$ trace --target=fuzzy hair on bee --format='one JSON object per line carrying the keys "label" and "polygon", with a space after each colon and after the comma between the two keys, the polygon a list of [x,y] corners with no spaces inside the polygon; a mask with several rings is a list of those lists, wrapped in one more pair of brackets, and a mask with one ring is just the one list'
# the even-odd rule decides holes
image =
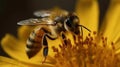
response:
{"label": "fuzzy hair on bee", "polygon": [[[63,39],[65,38],[64,34],[61,33],[65,32],[69,32],[68,31],[72,33],[74,35],[83,35],[82,28],[84,28],[88,30],[89,31],[90,31],[89,29],[82,25],[80,25],[80,23],[79,19],[75,13],[71,13],[65,10],[59,9],[56,9],[52,10],[43,10],[37,11],[33,14],[38,18],[32,18],[25,20],[23,20],[17,23],[19,25],[34,25],[38,26],[30,33],[30,35],[27,40],[26,47],[26,52],[29,58],[33,57],[34,56],[43,48],[43,55],[45,58],[45,60],[48,54],[48,43],[46,38],[48,38],[52,40],[54,40],[58,38],[59,36],[63,38]],[[42,61],[45,62],[45,61],[46,60]]]}

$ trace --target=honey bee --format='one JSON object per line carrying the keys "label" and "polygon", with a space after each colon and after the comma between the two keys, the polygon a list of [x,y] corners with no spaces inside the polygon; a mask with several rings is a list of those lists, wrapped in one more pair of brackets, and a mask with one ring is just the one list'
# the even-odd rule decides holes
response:
{"label": "honey bee", "polygon": [[[67,11],[63,10],[56,10],[58,11],[50,10],[45,10],[41,11],[37,11],[33,14],[38,18],[32,18],[25,20],[23,20],[17,23],[19,25],[35,25],[37,26],[30,34],[29,38],[27,39],[26,50],[28,57],[30,58],[36,55],[42,48],[43,46],[43,55],[45,58],[45,60],[48,54],[48,43],[46,37],[52,40],[54,40],[58,38],[60,36],[64,38],[64,35],[61,35],[62,32],[64,32],[68,31],[74,34],[75,35],[77,35],[82,34],[83,36],[82,28],[84,28],[88,30],[89,32],[90,30],[84,26],[79,24],[79,19],[75,13],[71,13]],[[80,30],[79,28],[81,28],[81,32]]]}

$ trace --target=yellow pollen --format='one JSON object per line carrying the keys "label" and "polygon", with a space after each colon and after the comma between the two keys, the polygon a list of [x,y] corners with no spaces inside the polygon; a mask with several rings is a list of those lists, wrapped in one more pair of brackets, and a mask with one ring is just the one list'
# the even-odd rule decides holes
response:
{"label": "yellow pollen", "polygon": [[[53,47],[53,51],[57,54],[55,54],[55,58],[56,62],[55,67],[120,67],[120,55],[116,55],[115,52],[115,47],[113,42],[110,43],[112,44],[108,45],[112,47],[113,48],[108,48],[107,39],[108,38],[101,36],[103,35],[99,35],[95,32],[91,33],[93,34],[88,34],[88,36],[86,36],[86,39],[84,39],[80,36],[78,35],[74,42],[75,42],[73,46],[73,44],[71,44],[71,40],[69,39],[63,39],[66,41],[62,41],[64,42],[60,45],[59,46],[61,50],[59,52],[57,48]],[[103,43],[99,44],[100,40]],[[76,39],[78,39],[77,43],[76,40]],[[65,42],[67,43],[64,43]]]}

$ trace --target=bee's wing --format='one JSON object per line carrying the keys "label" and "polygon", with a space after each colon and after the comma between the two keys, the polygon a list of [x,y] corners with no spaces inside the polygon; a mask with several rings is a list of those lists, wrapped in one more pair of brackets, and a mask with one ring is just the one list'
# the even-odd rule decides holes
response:
{"label": "bee's wing", "polygon": [[39,19],[29,18],[31,19],[23,20],[17,23],[19,25],[54,25],[53,21],[48,20],[47,18]]}
{"label": "bee's wing", "polygon": [[45,10],[41,10],[39,11],[35,11],[33,14],[37,17],[43,17],[41,18],[45,17],[49,17],[50,16],[52,12],[50,11]]}
{"label": "bee's wing", "polygon": [[31,18],[29,19],[20,21],[16,24],[21,25],[38,25],[39,22],[41,22],[37,19]]}

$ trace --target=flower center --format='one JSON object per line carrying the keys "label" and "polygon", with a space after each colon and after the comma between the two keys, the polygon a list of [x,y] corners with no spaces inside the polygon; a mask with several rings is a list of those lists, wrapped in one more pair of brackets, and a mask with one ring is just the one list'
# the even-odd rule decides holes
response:
{"label": "flower center", "polygon": [[[74,42],[76,43],[72,44],[71,45],[71,40],[69,39],[63,39],[63,43],[60,45],[59,46],[61,50],[62,51],[58,51],[58,49],[54,47],[53,46],[53,50],[56,54],[55,53],[55,58],[56,62],[55,67],[119,67],[120,65],[120,58],[119,58],[120,56],[116,55],[115,52],[115,48],[113,43],[109,44],[107,44],[107,38],[103,37],[100,33],[99,35],[97,34],[96,33],[96,32],[91,33],[93,34],[88,34],[88,37],[87,35],[85,39],[84,39],[80,36],[79,35],[75,37],[75,41]],[[111,48],[107,47],[110,46],[111,46]]]}

